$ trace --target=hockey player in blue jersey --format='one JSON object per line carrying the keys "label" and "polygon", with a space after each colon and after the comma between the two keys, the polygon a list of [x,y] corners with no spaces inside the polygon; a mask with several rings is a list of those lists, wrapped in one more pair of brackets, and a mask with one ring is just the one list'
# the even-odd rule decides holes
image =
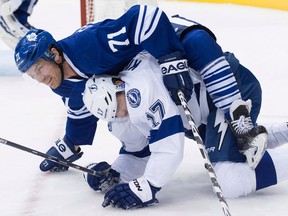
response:
{"label": "hockey player in blue jersey", "polygon": [[[91,164],[87,167],[104,174],[97,177],[88,173],[84,175],[86,181],[93,190],[105,193],[103,207],[110,205],[117,208],[127,209],[144,207],[158,203],[156,195],[175,171],[182,158],[183,144],[181,117],[183,122],[189,128],[186,117],[181,106],[177,108],[167,94],[161,78],[161,72],[157,66],[157,61],[147,53],[140,53],[131,62],[124,71],[120,73],[118,77],[97,76],[91,78],[87,81],[83,99],[86,106],[97,118],[107,121],[110,132],[120,140],[123,145],[117,158],[111,165],[104,161]],[[268,126],[268,148],[257,165],[252,170],[248,162],[240,160],[243,156],[237,149],[237,141],[225,121],[224,112],[211,103],[211,99],[207,94],[208,90],[201,80],[193,79],[195,87],[189,106],[195,118],[195,122],[200,131],[214,168],[217,178],[226,198],[237,198],[276,184],[288,179],[288,149],[278,147],[288,143],[288,131],[287,122]],[[237,71],[236,79],[239,84],[241,93],[244,98],[251,97],[258,104],[261,100],[261,93],[260,84],[250,71],[239,65]],[[257,118],[259,113],[252,109],[252,117]],[[229,53],[229,62],[237,59]],[[232,104],[231,110],[232,114],[238,107]],[[191,76],[197,75],[197,71],[191,71]],[[147,145],[151,151],[151,155],[147,154]]]}
{"label": "hockey player in blue jersey", "polygon": [[[85,107],[82,100],[82,94],[87,79],[95,74],[108,74],[115,75],[119,73],[137,53],[143,50],[147,51],[158,60],[163,76],[163,81],[175,103],[180,104],[177,93],[180,88],[188,99],[190,99],[193,86],[188,70],[186,58],[191,69],[198,71],[198,79],[203,80],[213,104],[224,112],[238,141],[238,150],[245,154],[249,161],[259,162],[265,148],[265,141],[257,142],[267,135],[263,126],[254,126],[256,119],[251,119],[249,111],[249,101],[243,101],[234,75],[237,66],[237,61],[232,64],[228,63],[220,46],[216,43],[214,35],[210,30],[199,24],[176,16],[173,21],[173,27],[165,14],[158,8],[143,5],[133,7],[117,20],[107,20],[85,26],[66,38],[56,42],[50,33],[43,31],[29,31],[18,44],[15,53],[15,61],[20,71],[40,82],[50,86],[55,93],[61,96],[64,103],[68,108],[68,114],[66,126],[66,132],[64,138],[59,140],[47,153],[72,161],[78,159],[82,154],[79,145],[92,144],[97,124],[97,119]],[[56,171],[65,170],[68,168],[46,160],[40,166],[42,171],[52,170]],[[229,110],[233,101],[237,101],[237,115],[230,116]],[[253,107],[259,111],[259,105],[252,100]],[[64,146],[67,151],[63,153],[59,148]],[[239,160],[246,161],[245,155],[243,155]]]}
{"label": "hockey player in blue jersey", "polygon": [[39,0],[0,0],[0,37],[10,48],[14,50],[18,42],[29,30],[35,28],[28,23],[28,18],[32,13],[34,7]]}

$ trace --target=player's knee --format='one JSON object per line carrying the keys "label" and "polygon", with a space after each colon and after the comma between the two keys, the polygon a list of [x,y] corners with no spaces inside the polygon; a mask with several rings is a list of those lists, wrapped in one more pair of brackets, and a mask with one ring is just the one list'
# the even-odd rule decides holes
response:
{"label": "player's knee", "polygon": [[239,163],[223,162],[219,162],[214,167],[217,178],[222,190],[225,197],[228,198],[236,198],[241,196],[245,196],[250,193],[256,190],[256,186],[255,173],[252,169],[251,170],[247,164],[248,163]]}

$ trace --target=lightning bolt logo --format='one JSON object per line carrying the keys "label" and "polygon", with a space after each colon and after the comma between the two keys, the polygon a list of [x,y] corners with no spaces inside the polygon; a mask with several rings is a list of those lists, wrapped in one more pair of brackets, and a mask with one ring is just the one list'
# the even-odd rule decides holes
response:
{"label": "lightning bolt logo", "polygon": [[137,108],[140,105],[141,101],[141,95],[139,90],[135,88],[132,88],[134,89],[130,89],[127,93],[127,96],[126,96],[130,106],[133,108]]}
{"label": "lightning bolt logo", "polygon": [[218,150],[220,150],[222,146],[224,137],[228,127],[228,125],[225,121],[224,115],[223,111],[218,109],[216,113],[215,121],[214,126],[215,129],[218,125],[218,132],[220,135],[220,141],[219,143]]}

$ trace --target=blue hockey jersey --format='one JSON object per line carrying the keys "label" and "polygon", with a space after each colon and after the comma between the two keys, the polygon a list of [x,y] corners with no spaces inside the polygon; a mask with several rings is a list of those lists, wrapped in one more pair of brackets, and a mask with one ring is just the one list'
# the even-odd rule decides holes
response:
{"label": "blue hockey jersey", "polygon": [[128,10],[123,16],[116,20],[109,19],[99,23],[91,23],[79,29],[72,35],[57,42],[57,47],[63,50],[65,59],[78,75],[84,79],[66,79],[57,89],[52,90],[62,97],[63,101],[68,108],[68,113],[66,129],[66,138],[72,143],[76,145],[92,144],[93,139],[96,128],[97,119],[90,114],[83,104],[82,97],[85,81],[94,74],[118,74],[131,60],[135,56],[140,52],[144,50],[148,51],[153,57],[158,58],[175,52],[179,52],[184,54],[184,50],[167,16],[158,8],[151,6],[137,5]]}
{"label": "blue hockey jersey", "polygon": [[97,122],[96,118],[92,116],[85,107],[82,100],[82,93],[84,90],[86,79],[95,74],[118,74],[130,61],[135,56],[140,52],[144,50],[148,51],[151,55],[157,59],[162,56],[178,51],[187,57],[189,65],[196,77],[199,77],[204,83],[208,93],[215,106],[224,111],[227,112],[231,103],[236,99],[241,98],[237,83],[232,70],[229,64],[225,58],[221,48],[216,42],[216,38],[210,30],[196,22],[191,21],[179,16],[175,16],[169,21],[168,17],[157,7],[138,5],[131,8],[130,10],[117,20],[108,20],[98,23],[92,23],[79,29],[72,35],[57,42],[57,46],[63,50],[65,59],[69,64],[83,79],[73,79],[65,80],[58,88],[53,91],[61,96],[68,109],[68,113],[66,129],[66,138],[75,145],[92,144]]}

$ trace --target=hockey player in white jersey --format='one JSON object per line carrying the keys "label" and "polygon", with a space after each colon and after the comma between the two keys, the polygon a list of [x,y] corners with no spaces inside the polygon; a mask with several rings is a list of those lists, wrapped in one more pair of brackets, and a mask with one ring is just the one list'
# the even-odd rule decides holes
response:
{"label": "hockey player in white jersey", "polygon": [[28,21],[28,17],[32,14],[33,8],[39,0],[0,0],[0,37],[10,48],[14,50],[18,42],[29,30],[35,28],[30,25]]}
{"label": "hockey player in white jersey", "polygon": [[[91,175],[86,178],[88,182],[94,190],[101,190],[106,193],[103,205],[105,207],[111,204],[115,207],[126,209],[136,208],[149,206],[158,203],[155,194],[164,186],[174,173],[182,160],[184,143],[184,129],[178,109],[171,99],[162,81],[162,75],[157,62],[152,56],[147,53],[139,53],[118,76],[122,79],[109,76],[92,77],[87,81],[83,99],[87,109],[98,118],[109,122],[108,127],[110,132],[120,140],[122,144],[121,152],[119,156],[112,165],[113,170],[108,171],[112,176],[111,180],[116,183],[119,176],[117,172],[121,173],[121,180],[127,183],[117,185],[112,189],[109,190],[109,184],[96,184]],[[91,164],[89,168],[100,169],[102,170],[110,167],[105,161],[98,164]]]}
{"label": "hockey player in white jersey", "polygon": [[[105,161],[98,163],[91,164],[87,167],[105,173],[101,176],[86,174],[85,179],[93,190],[105,192],[103,207],[110,205],[114,207],[126,209],[144,207],[157,202],[155,195],[157,191],[154,187],[160,189],[169,179],[177,167],[182,157],[183,143],[179,114],[174,104],[166,93],[161,77],[161,72],[157,66],[156,60],[148,54],[142,53],[135,57],[123,72],[119,73],[119,78],[103,76],[93,77],[87,81],[83,99],[88,109],[98,118],[108,121],[109,130],[122,142],[123,146],[117,159],[110,165]],[[279,183],[288,179],[288,149],[279,147],[288,143],[288,130],[287,123],[276,124],[268,126],[268,148],[254,170],[247,162],[236,161],[230,151],[238,144],[233,134],[227,131],[228,125],[224,121],[224,113],[218,108],[211,106],[211,100],[207,95],[207,90],[199,80],[194,79],[195,88],[189,103],[196,123],[203,133],[204,127],[207,132],[200,134],[204,141],[213,140],[214,146],[205,147],[212,158],[216,175],[224,194],[228,198],[236,198]],[[251,72],[242,68],[242,75],[236,78],[239,83],[243,82],[240,89],[243,96],[252,95],[257,103],[261,99],[260,84]],[[187,126],[187,119],[180,105],[179,110],[184,122]],[[151,75],[158,72],[159,75],[151,80]],[[151,155],[147,156],[147,145],[151,151]],[[222,132],[220,126],[214,123],[222,123]],[[192,76],[198,73],[192,71]],[[218,151],[215,157],[213,151]],[[138,192],[138,187],[144,190]],[[224,144],[224,148],[218,147]]]}

